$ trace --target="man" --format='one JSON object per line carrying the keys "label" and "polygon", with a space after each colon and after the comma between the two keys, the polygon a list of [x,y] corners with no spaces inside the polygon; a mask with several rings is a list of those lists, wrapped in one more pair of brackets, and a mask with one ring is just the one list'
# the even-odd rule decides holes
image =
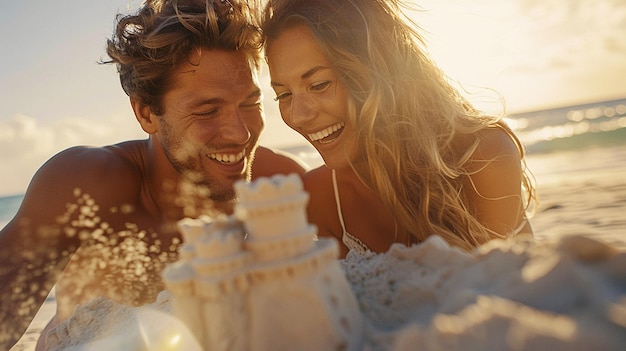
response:
{"label": "man", "polygon": [[129,96],[135,116],[149,138],[102,147],[75,147],[59,153],[42,166],[33,178],[16,217],[0,232],[0,326],[0,349],[8,350],[23,333],[51,289],[56,284],[57,314],[42,334],[38,347],[45,347],[46,332],[71,315],[75,305],[102,295],[123,304],[139,305],[154,301],[158,292],[164,288],[159,275],[165,265],[175,260],[180,238],[175,223],[182,218],[217,213],[230,213],[233,209],[235,181],[280,173],[304,173],[304,169],[297,161],[256,145],[264,126],[261,104],[261,92],[257,78],[261,55],[259,51],[261,36],[247,4],[234,1],[174,0],[148,0],[136,14],[118,18],[117,30],[107,46],[107,53],[118,68],[122,87]]}

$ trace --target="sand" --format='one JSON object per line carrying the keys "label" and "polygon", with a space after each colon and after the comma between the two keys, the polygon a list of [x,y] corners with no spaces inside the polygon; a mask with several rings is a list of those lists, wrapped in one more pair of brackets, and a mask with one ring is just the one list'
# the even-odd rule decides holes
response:
{"label": "sand", "polygon": [[[541,241],[524,238],[506,241],[493,241],[469,254],[450,247],[440,237],[432,237],[424,243],[408,248],[397,243],[385,254],[362,256],[351,254],[341,263],[358,301],[367,326],[364,350],[414,350],[418,344],[420,350],[624,350],[626,346],[626,251],[588,236],[576,235]],[[123,306],[105,299],[98,299],[78,308],[74,316],[54,330],[50,340],[57,340],[52,350],[110,350],[112,345],[124,345],[125,351],[161,349],[175,331],[189,336],[184,327],[169,319],[169,296],[165,291],[154,304],[137,308]],[[193,350],[194,345],[188,341],[184,348],[171,344],[168,350]],[[177,340],[184,343],[185,337]]]}
{"label": "sand", "polygon": [[369,322],[368,344],[371,350],[413,350],[417,344],[421,350],[623,350],[626,346],[626,252],[586,236],[568,236],[554,242],[540,242],[522,239],[507,242],[495,241],[480,248],[471,255],[450,248],[441,240],[432,239],[421,245],[410,248],[395,246],[386,254],[366,258],[349,256],[344,263],[347,276],[356,294],[363,313]]}

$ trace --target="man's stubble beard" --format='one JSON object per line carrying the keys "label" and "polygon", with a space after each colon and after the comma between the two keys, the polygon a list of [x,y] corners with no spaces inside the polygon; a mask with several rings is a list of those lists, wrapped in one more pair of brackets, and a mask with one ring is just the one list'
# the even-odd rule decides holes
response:
{"label": "man's stubble beard", "polygon": [[[195,188],[194,193],[207,197],[214,201],[225,202],[235,201],[234,183],[224,186],[217,180],[202,166],[202,159],[208,157],[203,147],[195,147],[189,143],[184,143],[177,140],[176,141],[168,140],[163,146],[167,159],[177,172],[181,174],[187,183],[185,193],[189,194],[189,187]],[[246,158],[246,168],[241,180],[250,181],[252,177],[252,166],[258,145],[255,145]],[[195,158],[190,155],[196,154]]]}

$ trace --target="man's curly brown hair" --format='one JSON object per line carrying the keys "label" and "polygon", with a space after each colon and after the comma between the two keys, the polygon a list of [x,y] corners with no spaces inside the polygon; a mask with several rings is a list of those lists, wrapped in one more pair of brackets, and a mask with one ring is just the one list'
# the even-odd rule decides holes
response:
{"label": "man's curly brown hair", "polygon": [[119,72],[122,88],[128,96],[150,107],[155,114],[163,114],[162,96],[170,87],[172,73],[179,63],[189,59],[192,51],[201,48],[243,52],[248,58],[253,68],[260,69],[262,38],[257,19],[257,10],[254,6],[254,2],[231,0],[147,0],[136,14],[126,15],[118,14],[116,28],[112,38],[108,40],[106,50],[111,60],[102,63],[115,63]]}

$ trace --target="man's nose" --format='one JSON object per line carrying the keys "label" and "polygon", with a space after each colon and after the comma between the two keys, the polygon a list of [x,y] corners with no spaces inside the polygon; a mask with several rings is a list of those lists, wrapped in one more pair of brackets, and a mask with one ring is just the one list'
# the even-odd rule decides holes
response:
{"label": "man's nose", "polygon": [[220,135],[223,140],[234,143],[239,144],[244,144],[250,139],[251,135],[249,127],[246,121],[238,109],[234,109],[234,110],[223,122],[220,127]]}

